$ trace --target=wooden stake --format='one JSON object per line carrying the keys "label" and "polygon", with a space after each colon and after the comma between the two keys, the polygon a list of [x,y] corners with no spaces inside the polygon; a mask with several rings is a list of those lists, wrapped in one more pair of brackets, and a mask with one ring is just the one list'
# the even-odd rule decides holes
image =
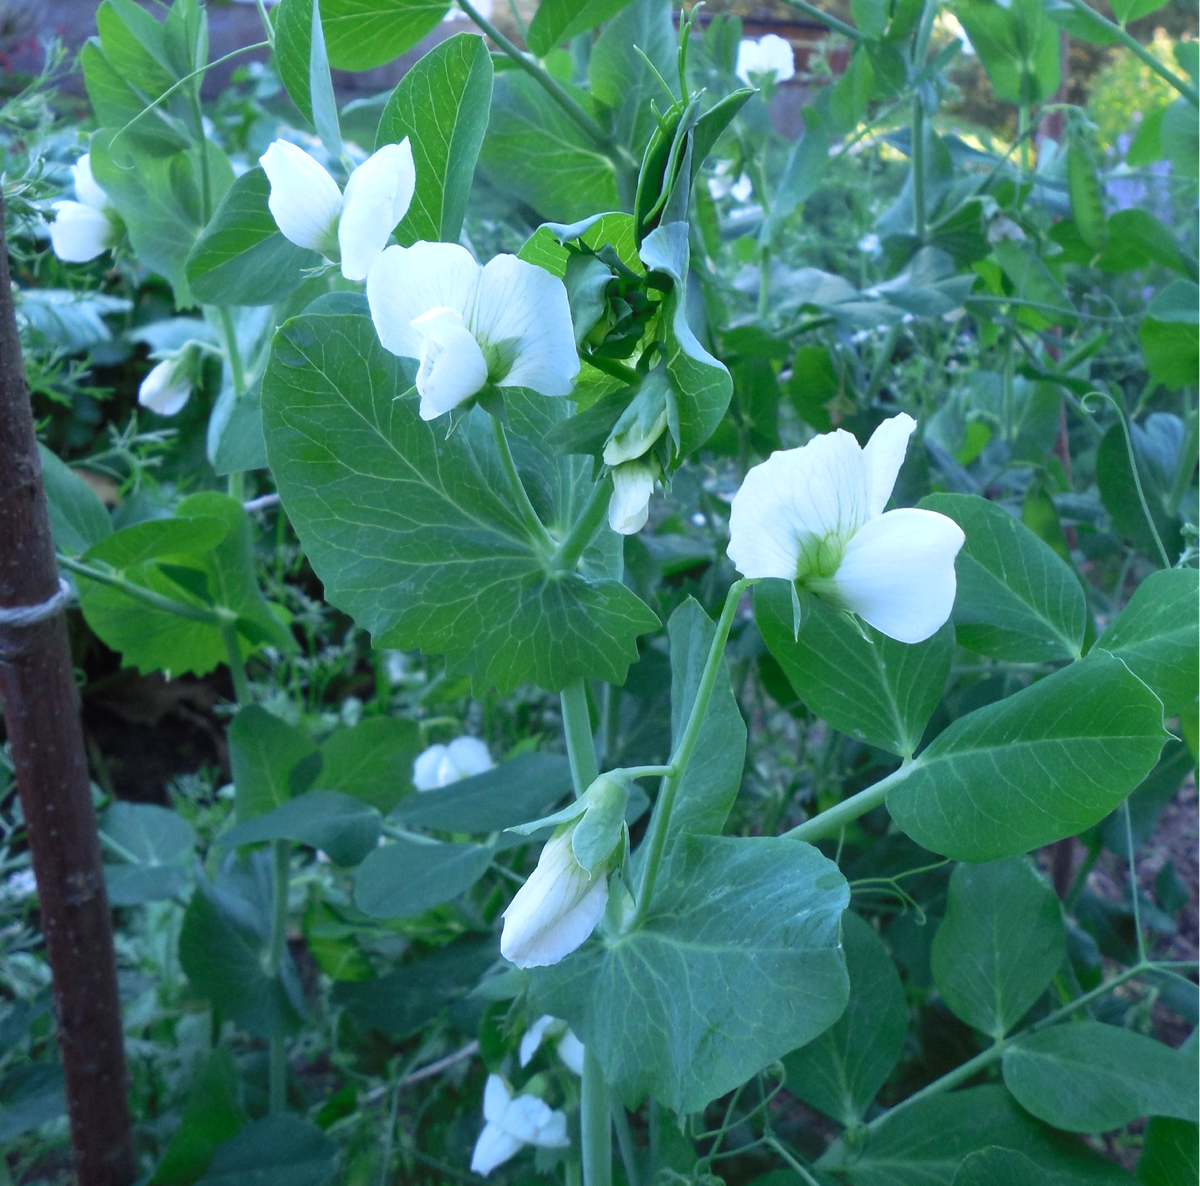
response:
{"label": "wooden stake", "polygon": [[[38,887],[42,930],[52,973],[58,1039],[63,1061],[75,1168],[79,1186],[129,1186],[137,1176],[127,1098],[126,1069],[111,924],[65,619],[59,611],[30,624],[0,623],[0,697]],[[4,204],[0,195],[0,610],[36,606],[56,595],[59,580],[16,325],[4,231]]]}

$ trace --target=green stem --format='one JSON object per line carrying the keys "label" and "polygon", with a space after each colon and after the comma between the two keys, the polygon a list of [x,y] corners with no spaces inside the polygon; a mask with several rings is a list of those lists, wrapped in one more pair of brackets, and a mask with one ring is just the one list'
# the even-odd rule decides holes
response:
{"label": "green stem", "polygon": [[129,581],[118,573],[97,568],[59,553],[56,557],[59,567],[80,576],[118,590],[135,600],[156,610],[210,625],[221,626],[222,618],[218,610],[211,607],[199,606],[177,601]]}
{"label": "green stem", "polygon": [[627,1113],[622,1105],[615,1098],[612,1102],[612,1118],[617,1137],[617,1141],[628,1186],[640,1186],[636,1148]]}
{"label": "green stem", "polygon": [[241,651],[238,637],[236,616],[228,611],[220,616],[220,627],[237,702],[241,706],[250,702],[249,683],[245,663]]}
{"label": "green stem", "polygon": [[830,838],[837,835],[850,823],[882,804],[891,789],[909,777],[921,764],[920,759],[910,759],[895,771],[871,786],[797,826],[784,834],[788,838],[812,843],[817,840]]}
{"label": "green stem", "polygon": [[[268,951],[268,974],[278,981],[286,946],[290,865],[290,843],[284,839],[271,842],[274,879],[273,910]],[[269,1106],[271,1114],[280,1114],[286,1110],[287,1082],[286,1049],[283,1034],[272,1034],[269,1046]]]}
{"label": "green stem", "polygon": [[1186,80],[1175,74],[1166,67],[1147,49],[1120,25],[1104,17],[1083,0],[1067,0],[1068,4],[1090,20],[1102,27],[1195,106],[1200,106],[1200,95],[1195,87]]}
{"label": "green stem", "polygon": [[226,357],[229,363],[232,383],[236,399],[240,399],[247,391],[244,367],[237,341],[231,312],[228,307],[222,306],[217,310],[224,340]]}
{"label": "green stem", "polygon": [[585,682],[579,679],[565,687],[560,694],[560,699],[565,738],[576,797],[581,796],[599,775],[595,752]]}
{"label": "green stem", "polygon": [[585,1047],[581,1092],[581,1148],[584,1186],[611,1186],[612,1171],[611,1115],[608,1092],[599,1061],[589,1047]]}
{"label": "green stem", "polygon": [[582,360],[590,366],[599,371],[632,386],[640,385],[642,377],[634,368],[617,360],[599,356],[588,350],[581,350],[580,355]]}
{"label": "green stem", "polygon": [[554,551],[554,541],[540,519],[531,502],[512,455],[503,422],[496,416],[491,416],[493,436],[509,486],[532,542],[548,552]]}
{"label": "green stem", "polygon": [[591,543],[603,521],[611,495],[611,482],[606,475],[595,483],[588,502],[567,535],[559,545],[553,559],[554,567],[560,571],[573,571],[583,553]]}
{"label": "green stem", "polygon": [[518,67],[530,75],[592,141],[599,148],[617,164],[637,170],[639,163],[625,147],[616,143],[587,113],[569,93],[531,57],[521,51],[466,0],[456,0],[460,8]]}
{"label": "green stem", "polygon": [[677,744],[669,765],[669,772],[663,779],[652,815],[645,844],[646,856],[638,886],[636,910],[629,929],[636,928],[643,920],[649,907],[669,834],[670,818],[679,786],[700,736],[710,699],[715,686],[728,637],[741,595],[752,582],[749,578],[741,578],[730,587],[714,635],[684,731]]}
{"label": "green stem", "polygon": [[856,28],[823,11],[806,0],[784,0],[785,4],[817,20],[832,30],[841,34],[856,42],[868,40],[865,34]]}
{"label": "green stem", "polygon": [[770,248],[763,247],[760,258],[759,283],[757,306],[757,316],[765,321],[770,311]]}
{"label": "green stem", "polygon": [[925,188],[925,112],[923,100],[919,92],[913,95],[911,160],[914,233],[919,242],[924,243],[927,233],[927,218]]}

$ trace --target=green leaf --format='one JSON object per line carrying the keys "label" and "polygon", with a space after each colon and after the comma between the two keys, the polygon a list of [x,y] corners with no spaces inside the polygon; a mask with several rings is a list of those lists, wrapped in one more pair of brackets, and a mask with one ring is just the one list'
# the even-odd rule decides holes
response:
{"label": "green leaf", "polygon": [[[634,155],[640,157],[657,123],[651,107],[651,99],[662,111],[678,98],[677,37],[670,3],[666,0],[634,0],[609,20],[592,47],[587,65],[591,94],[610,109],[615,138],[632,149]],[[616,208],[619,204],[593,203],[591,210]],[[672,89],[670,94],[666,93],[649,62]]]}
{"label": "green leaf", "polygon": [[332,1004],[344,1008],[359,1023],[398,1038],[405,1038],[432,1020],[447,1006],[462,998],[477,982],[499,955],[494,937],[464,938],[443,947],[421,960],[409,963],[386,975],[355,983],[341,983],[332,992]]}
{"label": "green leaf", "polygon": [[1002,6],[987,0],[965,0],[956,7],[956,14],[961,21],[991,81],[995,99],[1019,105],[1047,101],[1059,87],[1060,72],[1058,28],[1045,16],[1041,0],[1014,0],[1010,6]]}
{"label": "green leaf", "polygon": [[848,887],[835,866],[809,845],[780,838],[691,837],[678,843],[663,870],[644,926],[587,946],[552,967],[535,970],[530,983],[534,1009],[564,1018],[599,1059],[607,1082],[630,1107],[647,1094],[678,1113],[697,1111],[783,1055],[826,1030],[842,1012],[847,999],[847,977],[839,940],[839,919],[848,902]]}
{"label": "green leaf", "polygon": [[760,235],[761,242],[770,242],[793,212],[819,189],[828,167],[829,155],[829,132],[824,119],[813,108],[806,110],[805,130],[790,152]]}
{"label": "green leaf", "polygon": [[[636,653],[635,638],[658,625],[656,616],[618,580],[616,537],[604,529],[576,572],[550,571],[537,543],[532,543],[507,487],[486,414],[477,407],[447,439],[444,426],[420,421],[411,391],[412,364],[385,352],[367,316],[311,315],[291,320],[277,333],[263,386],[264,423],[270,460],[287,511],[329,599],[371,632],[375,645],[446,654],[455,670],[469,672],[477,688],[494,684],[506,693],[526,679],[554,691],[583,676],[620,683]],[[550,457],[532,444],[568,411],[563,402],[509,388],[504,397],[516,458],[535,505],[551,532],[563,535],[590,491],[586,460]]]}
{"label": "green leaf", "polygon": [[1170,388],[1186,386],[1194,382],[1196,369],[1200,364],[1200,327],[1198,321],[1197,305],[1200,301],[1200,292],[1194,281],[1176,279],[1154,297],[1139,328],[1139,338],[1146,356],[1146,365],[1155,380]]}
{"label": "green leaf", "polygon": [[220,476],[268,467],[262,428],[260,384],[256,381],[249,391],[239,397],[232,386],[226,387],[221,393],[209,417],[207,436],[207,452],[215,473]]}
{"label": "green leaf", "polygon": [[1156,11],[1164,6],[1169,0],[1116,0],[1112,5],[1112,9],[1117,21],[1124,25]]}
{"label": "green leaf", "polygon": [[1196,1124],[1167,1117],[1152,1117],[1146,1125],[1142,1153],[1137,1165],[1137,1178],[1145,1186],[1173,1186],[1200,1178],[1200,1158],[1198,1152],[1200,1133]]}
{"label": "green leaf", "polygon": [[[1018,299],[1017,318],[1023,324],[1038,328],[1054,325],[1073,327],[1077,320],[1077,315],[1064,289],[1028,240],[1003,239],[993,245],[992,252],[1010,282]],[[1057,35],[1055,41],[1057,55]]]}
{"label": "green leaf", "polygon": [[543,219],[569,223],[589,217],[599,210],[617,210],[621,206],[615,165],[534,80],[522,72],[508,71],[496,78],[489,126],[480,157],[487,179],[499,189],[530,205]]}
{"label": "green leaf", "polygon": [[1197,1123],[1197,1097],[1200,1090],[1195,1057],[1133,1031],[1091,1020],[1054,1026],[1018,1039],[1006,1049],[1002,1063],[1005,1084],[1023,1108],[1054,1127],[1076,1132],[1097,1133],[1118,1128],[1141,1116],[1156,1114]]}
{"label": "green leaf", "polygon": [[315,786],[352,796],[386,814],[413,790],[411,778],[413,762],[422,748],[420,730],[416,722],[392,717],[371,717],[352,727],[340,729],[327,739],[321,746],[322,764]]}
{"label": "green leaf", "polygon": [[477,161],[487,127],[492,93],[493,66],[483,38],[464,32],[448,39],[421,58],[396,87],[383,109],[376,138],[376,147],[410,138],[416,173],[416,185],[412,204],[396,230],[397,240],[404,246],[420,240],[458,242]]}
{"label": "green leaf", "polygon": [[235,1136],[216,1147],[207,1172],[197,1186],[324,1186],[332,1179],[338,1164],[337,1144],[319,1129],[293,1114],[283,1113],[250,1122]]}
{"label": "green leaf", "polygon": [[528,28],[527,43],[530,51],[539,57],[545,57],[551,50],[612,17],[628,4],[631,0],[542,0]]}
{"label": "green leaf", "polygon": [[173,811],[154,804],[117,801],[108,808],[100,824],[101,842],[107,853],[119,856],[120,864],[105,864],[105,879],[110,903],[114,906],[128,906],[172,897],[188,885],[197,837],[190,824]]}
{"label": "green leaf", "polygon": [[[204,225],[198,153],[194,150],[153,157],[140,151],[133,155],[115,145],[116,132],[104,128],[93,135],[90,144],[91,165],[96,179],[125,223],[134,252],[142,264],[166,278],[172,284],[177,308],[186,308],[194,303],[187,279],[187,258]],[[233,183],[233,173],[226,155],[206,140],[212,201],[219,202]]]}
{"label": "green leaf", "polygon": [[533,752],[519,755],[482,774],[461,780],[437,791],[417,794],[409,797],[396,808],[394,819],[408,826],[420,826],[442,831],[484,833],[498,832],[540,817],[571,790],[570,766],[567,758],[556,754]]}
{"label": "green leaf", "polygon": [[916,750],[929,719],[942,697],[954,648],[954,630],[948,624],[923,643],[911,646],[893,641],[867,625],[861,628],[816,599],[811,599],[808,618],[795,636],[790,588],[786,582],[773,580],[759,583],[754,590],[755,615],[764,640],[796,692],[812,712],[837,729],[865,743],[908,757]]}
{"label": "green leaf", "polygon": [[1200,686],[1195,659],[1200,645],[1200,627],[1197,617],[1200,576],[1195,569],[1185,568],[1154,572],[1137,588],[1122,612],[1110,625],[1095,645],[1123,660],[1132,672],[1148,684],[1163,702],[1167,715],[1174,715],[1195,704]]}
{"label": "green leaf", "polygon": [[266,815],[290,800],[294,792],[292,781],[293,772],[317,751],[308,733],[302,727],[289,724],[260,706],[251,704],[241,709],[230,726],[228,733],[231,771],[235,787],[237,819],[240,825]]}
{"label": "green leaf", "polygon": [[1098,651],[1013,695],[956,719],[918,758],[908,777],[889,792],[886,802],[895,822],[920,845],[955,859],[978,862],[1021,853],[1077,833],[1097,822],[1116,806],[1154,766],[1166,737],[1160,700],[1116,658]]}
{"label": "green leaf", "polygon": [[113,532],[108,510],[90,485],[71,468],[39,442],[38,449],[52,535],[56,549],[69,556],[79,556]]}
{"label": "green leaf", "polygon": [[[695,750],[679,785],[671,818],[672,836],[677,837],[687,832],[719,834],[740,788],[746,749],[746,728],[731,689],[726,661],[723,657]],[[672,748],[676,747],[686,728],[716,628],[698,603],[689,597],[672,615],[668,625],[672,674],[671,691]]]}
{"label": "green leaf", "polygon": [[236,179],[188,255],[186,263],[187,278],[196,301],[219,306],[271,305],[290,294],[304,279],[302,270],[319,266],[321,259],[318,253],[295,246],[281,234],[267,205],[271,185],[262,169],[257,166]]}
{"label": "green leaf", "polygon": [[852,1186],[951,1186],[961,1165],[972,1154],[994,1145],[1019,1153],[1034,1163],[1055,1186],[1131,1186],[1128,1174],[1081,1144],[1050,1134],[1019,1109],[1003,1087],[988,1085],[932,1096],[885,1116],[871,1133],[865,1150],[850,1149],[840,1140],[817,1162],[820,1169],[840,1169]]}
{"label": "green leaf", "polygon": [[[312,122],[327,153],[334,159],[341,157],[344,152],[338,117],[337,103],[332,80],[321,14],[320,0],[312,0],[310,12],[308,77],[312,111]],[[326,8],[331,7],[330,0],[326,0]]]}
{"label": "green leaf", "polygon": [[[355,866],[375,850],[382,828],[382,821],[379,810],[359,800],[335,791],[314,790],[287,801],[266,812],[240,822],[217,838],[217,845],[224,848],[275,840],[290,840],[324,851],[336,865],[347,867]],[[239,789],[239,817],[241,813],[241,797]]]}
{"label": "green leaf", "polygon": [[842,915],[842,934],[851,993],[845,1011],[835,1024],[816,1039],[783,1059],[789,1091],[847,1127],[859,1123],[899,1060],[907,1028],[907,1011],[903,987],[891,958],[873,926],[850,910]]}
{"label": "green leaf", "polygon": [[932,973],[940,995],[954,1013],[969,1024],[997,1039],[1010,1031],[1039,998],[1062,965],[1066,952],[1065,932],[1059,899],[1023,856],[977,865],[958,865],[950,880],[946,913],[934,937],[932,947]]}
{"label": "green leaf", "polygon": [[685,457],[707,441],[724,416],[732,394],[732,380],[726,367],[702,346],[688,322],[686,284],[689,261],[688,224],[683,221],[662,224],[649,234],[641,244],[640,255],[648,270],[661,273],[672,280],[671,290],[664,297],[660,317],[665,328],[664,338],[667,354],[667,371],[678,400],[678,457]]}
{"label": "green leaf", "polygon": [[1055,1176],[1044,1172],[1029,1158],[1018,1152],[996,1146],[990,1146],[967,1157],[954,1175],[953,1186],[1052,1186]]}
{"label": "green leaf", "polygon": [[179,961],[193,988],[218,1011],[253,1036],[264,1038],[296,1032],[300,1025],[303,999],[290,956],[285,952],[279,978],[267,974],[264,957],[270,928],[269,917],[272,879],[269,854],[261,851],[248,861],[226,863],[215,886],[202,877],[185,912],[179,940]]}
{"label": "green leaf", "polygon": [[240,1077],[232,1053],[228,1048],[220,1047],[212,1052],[197,1075],[190,1089],[180,1123],[150,1181],[151,1186],[174,1186],[178,1183],[194,1182],[203,1175],[209,1165],[216,1147],[236,1135],[247,1121],[239,1102]]}
{"label": "green leaf", "polygon": [[439,24],[449,7],[449,0],[321,0],[321,12],[330,65],[335,69],[359,71],[369,70],[393,60],[411,49]]}
{"label": "green leaf", "polygon": [[355,876],[354,900],[357,907],[371,917],[385,919],[411,917],[456,898],[472,886],[488,870],[493,854],[491,847],[475,844],[397,840],[373,851],[362,863]]}

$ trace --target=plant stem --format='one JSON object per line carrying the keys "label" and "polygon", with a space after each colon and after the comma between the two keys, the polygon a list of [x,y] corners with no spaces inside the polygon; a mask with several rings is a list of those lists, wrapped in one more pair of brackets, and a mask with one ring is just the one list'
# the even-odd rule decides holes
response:
{"label": "plant stem", "polygon": [[636,1147],[626,1111],[619,1101],[612,1099],[612,1118],[617,1137],[617,1141],[628,1186],[641,1186],[636,1154]]}
{"label": "plant stem", "polygon": [[815,19],[834,31],[839,33],[856,42],[868,40],[866,35],[856,28],[823,11],[814,5],[803,0],[784,0],[785,4]]}
{"label": "plant stem", "polygon": [[581,1148],[584,1186],[610,1186],[612,1179],[612,1158],[611,1117],[608,1092],[599,1061],[589,1047],[585,1047],[581,1092]]}
{"label": "plant stem", "polygon": [[1195,87],[1163,65],[1157,58],[1120,25],[1109,20],[1093,9],[1083,0],[1065,0],[1069,5],[1090,20],[1101,26],[1133,53],[1184,97],[1195,106],[1200,106],[1200,95]]}
{"label": "plant stem", "polygon": [[911,144],[912,193],[914,233],[919,242],[924,243],[927,235],[927,219],[925,189],[925,115],[923,99],[918,91],[913,97]]}
{"label": "plant stem", "polygon": [[521,51],[466,0],[456,0],[460,8],[518,67],[530,75],[563,110],[574,123],[617,165],[637,170],[639,163],[625,147],[615,142],[587,113],[569,93],[530,56]]}
{"label": "plant stem", "polygon": [[669,765],[669,773],[664,777],[653,811],[645,844],[646,856],[638,886],[636,910],[629,929],[635,928],[642,922],[648,910],[669,834],[670,817],[679,786],[699,738],[709,703],[720,669],[725,647],[741,595],[752,582],[749,578],[743,578],[731,584],[717,625],[685,729],[677,744]]}
{"label": "plant stem", "polygon": [[642,378],[636,369],[618,360],[596,355],[589,350],[580,350],[580,355],[583,361],[598,371],[620,380],[630,386],[640,385]]}
{"label": "plant stem", "polygon": [[560,571],[573,571],[580,558],[592,541],[604,518],[611,493],[611,480],[606,476],[595,483],[587,503],[567,535],[559,545],[553,559],[554,566]]}
{"label": "plant stem", "polygon": [[[290,842],[276,839],[271,844],[274,878],[273,910],[268,951],[268,973],[278,981],[286,947],[290,861]],[[282,1034],[272,1034],[269,1046],[269,1106],[271,1114],[280,1114],[286,1110],[287,1096],[287,1069],[285,1041]]]}
{"label": "plant stem", "polygon": [[810,843],[835,836],[850,823],[882,804],[891,789],[908,777],[921,765],[920,758],[907,760],[898,769],[876,783],[785,833],[785,837]]}
{"label": "plant stem", "polygon": [[598,767],[595,752],[585,682],[580,678],[563,689],[560,695],[564,732],[576,797],[581,796],[598,776]]}
{"label": "plant stem", "polygon": [[510,489],[532,542],[549,552],[554,550],[554,541],[540,519],[530,500],[512,455],[503,422],[496,416],[491,416],[493,436]]}
{"label": "plant stem", "polygon": [[236,337],[232,316],[228,307],[222,306],[217,309],[224,340],[226,356],[230,365],[231,381],[236,398],[240,399],[246,392],[245,372]]}
{"label": "plant stem", "polygon": [[116,589],[154,609],[211,625],[222,626],[222,620],[218,611],[211,607],[199,606],[177,601],[131,582],[119,574],[92,566],[59,553],[57,559],[59,567],[75,574]]}
{"label": "plant stem", "polygon": [[229,666],[236,699],[239,705],[245,705],[250,701],[249,686],[245,662],[241,653],[237,630],[237,616],[227,611],[220,615],[220,628]]}

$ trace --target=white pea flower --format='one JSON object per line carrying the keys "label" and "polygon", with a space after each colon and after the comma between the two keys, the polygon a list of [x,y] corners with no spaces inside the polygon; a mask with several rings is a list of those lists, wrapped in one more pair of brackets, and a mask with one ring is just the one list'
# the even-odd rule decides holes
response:
{"label": "white pea flower", "polygon": [[557,1038],[557,1052],[560,1059],[567,1068],[577,1075],[582,1075],[584,1048],[582,1043],[565,1022],[550,1015],[542,1015],[528,1029],[521,1039],[518,1053],[520,1066],[524,1068],[529,1064],[547,1037]]}
{"label": "white pea flower", "polygon": [[354,281],[364,281],[373,263],[383,250],[393,230],[408,211],[415,188],[415,167],[408,138],[381,148],[350,173],[344,195],[329,172],[307,152],[290,142],[276,139],[258,161],[270,181],[269,208],[283,236],[299,246],[319,252],[329,260],[340,263],[343,276]]}
{"label": "white pea flower", "polygon": [[739,44],[735,74],[748,85],[761,85],[761,80],[768,79],[774,83],[786,81],[795,75],[795,61],[793,48],[787,40],[775,34],[769,34],[758,40],[742,39]]}
{"label": "white pea flower", "polygon": [[557,1052],[560,1059],[566,1067],[578,1076],[582,1077],[585,1051],[584,1045],[572,1030],[568,1029],[557,1045]]}
{"label": "white pea flower", "polygon": [[417,791],[428,791],[440,789],[462,779],[484,773],[494,768],[495,764],[485,743],[479,739],[467,735],[455,739],[447,745],[436,744],[423,751],[414,762],[412,780]]}
{"label": "white pea flower", "polygon": [[34,895],[37,891],[36,877],[31,867],[13,872],[0,886],[0,898],[8,898],[16,902],[21,902]]}
{"label": "white pea flower", "polygon": [[649,503],[659,472],[658,464],[653,457],[644,457],[617,465],[612,469],[613,489],[608,510],[608,521],[612,530],[623,535],[637,534],[647,523]]}
{"label": "white pea flower", "polygon": [[565,1114],[551,1108],[536,1096],[525,1094],[513,1097],[505,1081],[498,1075],[490,1074],[486,1082],[483,1101],[484,1127],[475,1145],[470,1169],[483,1177],[513,1157],[527,1144],[547,1148],[564,1148],[569,1146]]}
{"label": "white pea flower", "polygon": [[960,527],[946,516],[922,509],[899,509],[884,513],[916,422],[903,413],[881,423],[864,448],[844,429],[817,437],[801,448],[778,452],[750,470],[731,504],[729,557],[745,577],[790,579],[839,610],[855,613],[888,637],[913,644],[932,636],[949,617],[956,593],[954,560],[965,539]]}
{"label": "white pea flower", "polygon": [[52,246],[56,256],[66,262],[81,263],[90,261],[115,245],[117,241],[117,230],[110,213],[110,204],[104,191],[96,181],[90,166],[90,154],[84,153],[71,168],[77,201],[64,200],[53,203],[56,216],[49,228]]}
{"label": "white pea flower", "polygon": [[874,231],[863,235],[858,241],[857,246],[858,250],[864,254],[874,256],[881,254],[882,249],[880,237]]}
{"label": "white pea flower", "polygon": [[415,386],[420,396],[419,414],[424,421],[434,419],[475,396],[487,384],[526,387],[547,396],[566,396],[580,367],[564,282],[544,269],[503,253],[481,267],[464,247],[454,244],[419,242],[410,247],[388,247],[373,266],[367,280],[367,295],[374,323],[382,345],[395,355],[420,360]]}
{"label": "white pea flower", "polygon": [[501,937],[501,955],[517,966],[523,968],[547,966],[558,962],[584,943],[604,915],[608,899],[607,867],[600,866],[590,872],[581,865],[572,848],[572,827],[566,827],[545,844],[536,868],[514,897],[504,914],[504,924]]}
{"label": "white pea flower", "polygon": [[157,363],[140,383],[138,394],[138,403],[163,416],[174,416],[187,404],[193,389],[193,376],[190,358],[181,353]]}

